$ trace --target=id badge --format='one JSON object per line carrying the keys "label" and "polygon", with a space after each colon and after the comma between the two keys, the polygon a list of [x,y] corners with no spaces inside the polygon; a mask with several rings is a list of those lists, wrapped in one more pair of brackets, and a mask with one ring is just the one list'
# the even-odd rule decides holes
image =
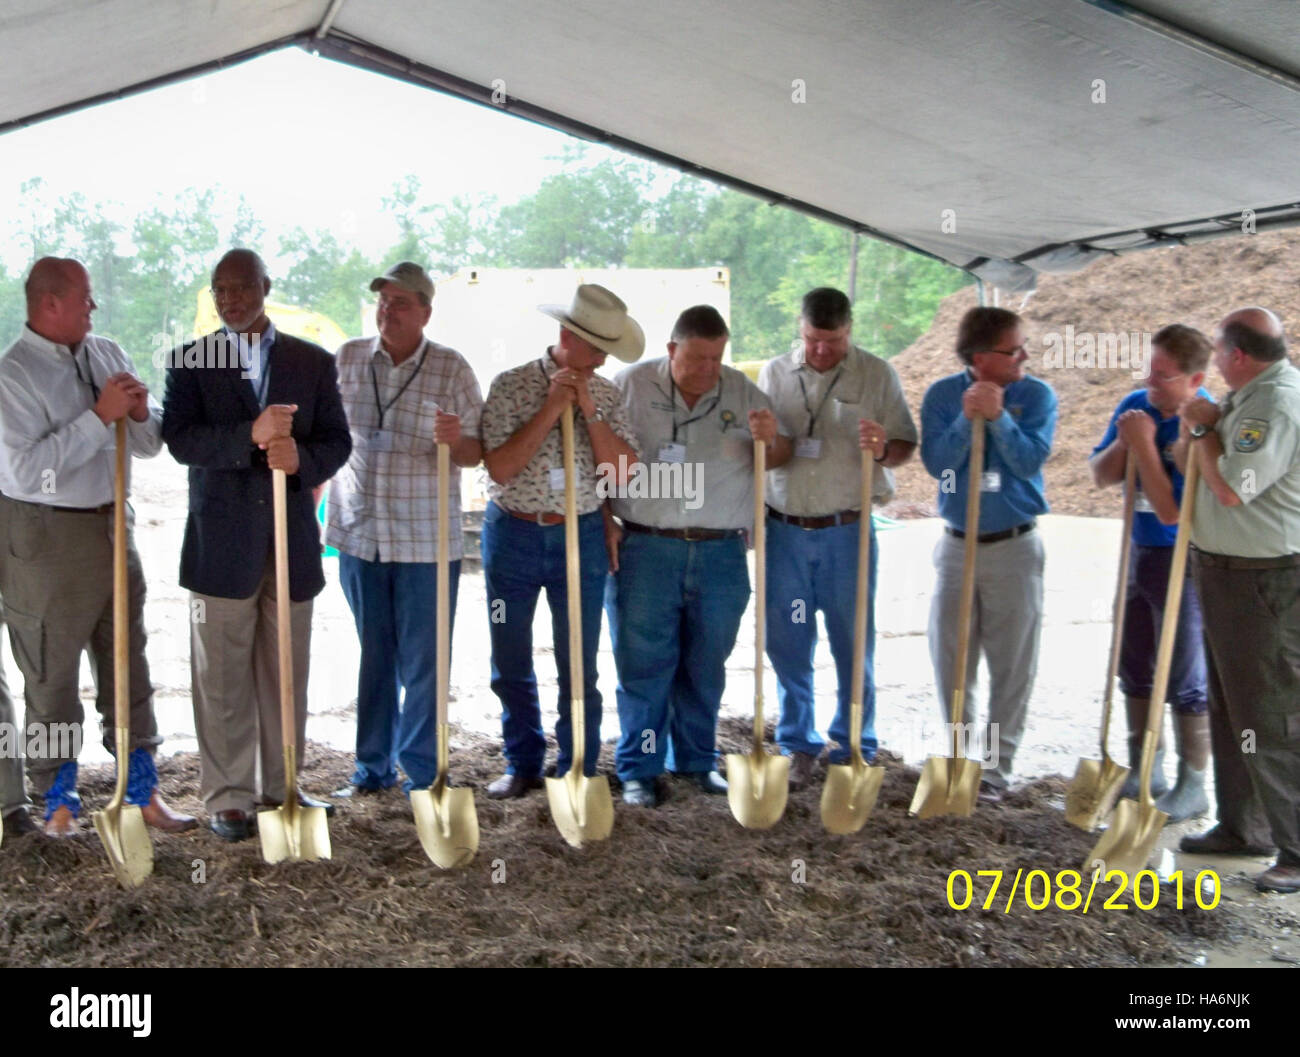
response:
{"label": "id badge", "polygon": [[551,492],[564,492],[566,480],[564,467],[554,467],[549,469],[549,480]]}
{"label": "id badge", "polygon": [[393,448],[393,432],[385,429],[372,429],[367,434],[367,449],[373,452],[391,452]]}
{"label": "id badge", "polygon": [[992,470],[981,473],[981,492],[1000,492],[1001,488],[1001,482],[1000,471]]}
{"label": "id badge", "polygon": [[1134,506],[1135,512],[1142,513],[1154,513],[1154,509],[1148,497],[1143,493],[1139,492],[1136,496]]}
{"label": "id badge", "polygon": [[797,440],[795,447],[795,453],[796,457],[812,459],[819,459],[822,441],[821,438],[803,437]]}
{"label": "id badge", "polygon": [[684,463],[686,459],[686,446],[680,443],[666,442],[659,448],[657,461],[661,463]]}

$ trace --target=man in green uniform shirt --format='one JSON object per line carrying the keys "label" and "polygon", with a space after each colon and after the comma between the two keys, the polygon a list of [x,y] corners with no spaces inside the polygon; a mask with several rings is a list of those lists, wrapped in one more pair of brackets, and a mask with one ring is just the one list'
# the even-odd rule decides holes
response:
{"label": "man in green uniform shirt", "polygon": [[1179,410],[1186,434],[1175,457],[1195,448],[1202,477],[1193,524],[1193,572],[1203,611],[1219,824],[1203,835],[1183,837],[1180,847],[1185,853],[1267,855],[1277,846],[1277,863],[1255,879],[1260,891],[1300,892],[1300,372],[1288,362],[1281,320],[1265,308],[1232,311],[1219,325],[1214,346],[1214,363],[1232,391],[1222,405],[1194,397]]}

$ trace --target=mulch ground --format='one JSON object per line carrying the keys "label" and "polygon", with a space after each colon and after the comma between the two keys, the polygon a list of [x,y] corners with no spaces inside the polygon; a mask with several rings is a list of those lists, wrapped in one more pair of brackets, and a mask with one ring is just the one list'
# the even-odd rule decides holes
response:
{"label": "mulch ground", "polygon": [[[1240,927],[1229,908],[1177,911],[1166,894],[1155,911],[1100,911],[1029,910],[1019,896],[1009,914],[1000,911],[1016,870],[1077,868],[1096,840],[1066,825],[1061,813],[1065,784],[1060,778],[1035,782],[968,819],[913,820],[906,814],[918,772],[890,759],[878,804],[861,833],[841,838],[823,832],[819,815],[820,784],[790,796],[785,818],[768,832],[745,831],[733,820],[726,801],[669,778],[666,801],[657,811],[624,808],[613,783],[617,819],[610,840],[578,850],[565,845],[550,819],[544,792],[507,803],[488,801],[480,791],[503,769],[498,743],[457,733],[452,746],[456,783],[474,784],[482,839],[469,868],[444,874],[421,850],[407,800],[396,791],[342,803],[330,823],[333,860],[268,866],[256,840],[228,845],[206,830],[154,839],[155,873],[139,890],[118,889],[91,826],[73,841],[13,838],[0,849],[0,965],[9,966],[871,966],[1130,966],[1186,962],[1190,950]],[[949,908],[944,885],[953,869],[1007,871],[996,911],[979,910],[988,883],[979,877],[971,910]],[[184,754],[162,762],[163,791],[174,805],[197,814],[198,758]],[[318,796],[346,783],[351,768],[348,756],[311,745],[303,785]],[[88,806],[101,806],[111,793],[111,771],[83,768],[82,792]],[[720,733],[723,750],[745,751],[747,726],[731,720]]]}

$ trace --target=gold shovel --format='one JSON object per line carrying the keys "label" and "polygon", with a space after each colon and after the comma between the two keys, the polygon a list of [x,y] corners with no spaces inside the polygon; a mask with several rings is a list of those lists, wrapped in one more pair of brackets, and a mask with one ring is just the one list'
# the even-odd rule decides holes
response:
{"label": "gold shovel", "polygon": [[472,790],[468,788],[449,788],[447,782],[449,763],[448,693],[450,636],[448,491],[451,471],[448,445],[439,443],[437,449],[439,490],[436,604],[437,694],[437,774],[431,788],[411,790],[410,799],[421,844],[431,860],[442,869],[450,869],[469,864],[476,852],[479,840],[478,823]]}
{"label": "gold shovel", "polygon": [[258,816],[258,830],[264,860],[273,864],[287,859],[293,861],[328,859],[332,856],[325,808],[300,806],[297,785],[296,735],[287,535],[286,477],[284,470],[273,469],[274,534],[281,722],[285,772],[285,795],[281,807],[260,812]]}
{"label": "gold shovel", "polygon": [[1144,732],[1138,798],[1120,800],[1109,826],[1085,861],[1084,870],[1086,874],[1101,866],[1103,876],[1115,868],[1131,876],[1144,869],[1169,815],[1156,808],[1150,792],[1150,781],[1164,713],[1164,706],[1184,583],[1186,560],[1199,473],[1196,447],[1193,443],[1188,449],[1184,488],[1162,622],[1146,728]]}
{"label": "gold shovel", "polygon": [[908,812],[922,819],[948,814],[969,817],[975,808],[982,769],[979,762],[964,758],[961,731],[968,660],[979,522],[980,493],[984,460],[985,420],[977,415],[971,422],[971,446],[968,476],[963,572],[960,600],[957,655],[953,673],[953,693],[951,719],[953,753],[951,757],[929,757],[925,763]]}
{"label": "gold shovel", "polygon": [[1081,759],[1066,796],[1065,816],[1068,822],[1087,832],[1095,831],[1111,810],[1129,770],[1115,761],[1108,753],[1108,737],[1114,689],[1118,669],[1126,605],[1127,585],[1131,548],[1131,535],[1135,506],[1136,459],[1130,450],[1127,456],[1125,477],[1122,539],[1116,590],[1113,608],[1113,627],[1106,683],[1103,701],[1100,738],[1102,760]]}
{"label": "gold shovel", "polygon": [[113,546],[114,718],[116,745],[116,781],[113,795],[106,807],[92,815],[93,825],[107,854],[117,881],[125,888],[139,887],[153,871],[153,851],[140,806],[124,803],[128,779],[130,744],[129,724],[130,710],[130,676],[126,509],[127,424],[125,417],[116,422],[116,459]]}
{"label": "gold shovel", "polygon": [[565,532],[570,672],[570,716],[572,743],[570,768],[563,778],[546,778],[546,792],[553,819],[562,836],[571,846],[580,847],[586,842],[608,839],[614,821],[614,809],[607,779],[602,775],[585,777],[585,719],[582,615],[572,405],[567,405],[561,421],[566,490]]}
{"label": "gold shovel", "polygon": [[781,818],[787,804],[790,757],[783,755],[769,755],[764,751],[763,684],[763,660],[765,645],[765,444],[757,439],[754,443],[754,483],[755,641],[755,687],[753,732],[751,750],[748,754],[729,753],[726,757],[729,805],[734,816],[744,828],[769,829]]}
{"label": "gold shovel", "polygon": [[846,765],[829,765],[821,802],[821,815],[824,826],[830,833],[849,834],[860,830],[876,803],[885,772],[884,767],[867,765],[861,753],[861,735],[863,720],[863,686],[865,675],[865,650],[867,634],[867,616],[871,513],[874,461],[869,452],[863,452],[861,462],[860,537],[859,541],[852,674],[852,692],[849,730],[850,762]]}

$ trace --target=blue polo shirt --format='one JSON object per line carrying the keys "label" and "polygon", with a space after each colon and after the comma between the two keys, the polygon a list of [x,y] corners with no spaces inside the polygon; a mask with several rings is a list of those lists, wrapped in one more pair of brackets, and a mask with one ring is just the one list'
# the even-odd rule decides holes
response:
{"label": "blue polo shirt", "polygon": [[[1039,379],[1027,377],[1004,388],[1002,415],[986,424],[985,471],[998,473],[998,489],[981,493],[979,531],[980,535],[1014,528],[1048,511],[1041,468],[1049,453],[1057,419],[1057,399],[1051,387]],[[969,369],[935,382],[925,393],[921,413],[922,437],[922,459],[927,471],[939,481],[939,513],[951,526],[964,529],[972,422],[962,412],[962,394],[974,381]]]}
{"label": "blue polo shirt", "polygon": [[[1180,421],[1177,414],[1164,418],[1159,410],[1152,406],[1144,387],[1129,394],[1117,405],[1101,442],[1092,450],[1094,456],[1113,444],[1117,436],[1117,419],[1124,412],[1135,409],[1144,411],[1152,417],[1156,424],[1155,444],[1164,470],[1171,479],[1174,501],[1181,503],[1185,477],[1178,470],[1172,457],[1172,449],[1179,436]],[[1163,524],[1153,511],[1139,509],[1143,505],[1139,483],[1139,508],[1135,513],[1132,534],[1133,543],[1144,546],[1172,547],[1176,540],[1177,526]],[[1206,399],[1214,399],[1203,387],[1198,389],[1196,395]]]}

